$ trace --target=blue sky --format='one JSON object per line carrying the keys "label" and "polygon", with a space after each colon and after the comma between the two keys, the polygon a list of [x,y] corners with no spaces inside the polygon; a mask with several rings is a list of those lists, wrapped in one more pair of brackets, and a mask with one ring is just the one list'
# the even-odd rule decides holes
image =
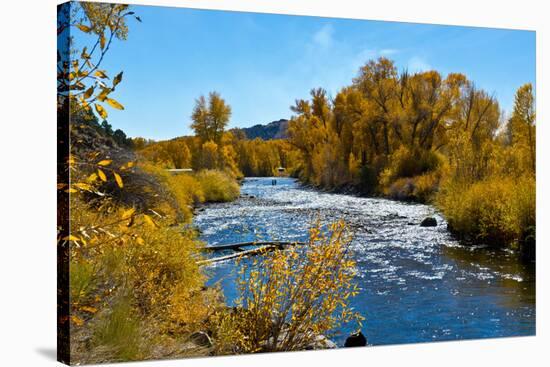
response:
{"label": "blue sky", "polygon": [[370,59],[385,56],[394,60],[400,70],[407,68],[410,72],[434,69],[445,75],[450,72],[463,72],[480,87],[495,95],[504,110],[511,111],[515,90],[522,84],[535,81],[535,32],[526,31],[374,21],[216,11],[161,7],[133,6],[143,23],[131,20],[128,40],[112,44],[102,68],[114,73],[124,70],[124,79],[113,96],[125,106],[125,111],[109,109],[109,122],[116,128],[121,128],[130,136],[164,139],[190,134],[190,118],[195,98],[216,89],[231,106],[233,113],[228,127],[245,127],[291,117],[290,106],[296,98],[306,98],[311,88],[324,87],[333,97],[342,86],[349,85],[361,65]]}

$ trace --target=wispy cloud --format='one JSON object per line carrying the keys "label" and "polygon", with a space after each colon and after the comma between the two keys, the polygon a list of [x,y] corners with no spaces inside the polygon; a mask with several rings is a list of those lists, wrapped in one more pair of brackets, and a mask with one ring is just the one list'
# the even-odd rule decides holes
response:
{"label": "wispy cloud", "polygon": [[389,56],[394,55],[400,52],[399,51],[399,50],[391,48],[386,48],[388,49],[382,49],[379,51],[379,55],[384,56]]}
{"label": "wispy cloud", "polygon": [[418,72],[427,71],[432,69],[431,65],[425,60],[422,58],[418,56],[413,56],[415,57],[410,58],[407,64],[408,71],[411,72]]}
{"label": "wispy cloud", "polygon": [[314,33],[313,38],[313,43],[317,46],[324,48],[330,48],[334,43],[333,35],[334,29],[331,24],[326,24],[321,27],[318,31]]}

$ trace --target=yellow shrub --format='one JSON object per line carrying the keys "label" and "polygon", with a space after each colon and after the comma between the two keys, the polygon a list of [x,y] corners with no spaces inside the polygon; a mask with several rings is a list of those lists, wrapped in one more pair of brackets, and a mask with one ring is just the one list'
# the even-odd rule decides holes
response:
{"label": "yellow shrub", "polygon": [[141,163],[140,168],[149,173],[154,175],[162,184],[166,192],[165,197],[160,200],[169,205],[174,213],[183,218],[177,218],[188,223],[192,218],[192,209],[195,205],[204,201],[205,197],[200,182],[191,174],[184,173],[178,174],[173,174],[162,168],[146,163]]}
{"label": "yellow shrub", "polygon": [[237,182],[227,174],[221,171],[213,170],[204,170],[197,173],[195,177],[199,182],[204,194],[205,201],[210,202],[225,202],[235,200],[240,195],[240,188]]}
{"label": "yellow shrub", "polygon": [[[189,292],[199,290],[203,285],[206,278],[200,273],[197,263],[199,242],[195,240],[193,235],[188,233],[182,233],[179,228],[164,226],[158,229],[152,229],[150,225],[145,225],[136,230],[136,236],[142,239],[142,244],[137,243],[132,246],[128,246],[127,256],[127,273],[137,306],[146,314],[162,319],[167,317],[166,311],[173,307],[171,303],[175,291],[183,288]],[[189,297],[186,301],[192,301]]]}
{"label": "yellow shrub", "polygon": [[[158,338],[184,338],[204,325],[208,317],[221,302],[213,290],[203,291],[205,279],[197,264],[200,255],[199,248],[203,245],[196,238],[194,233],[171,225],[172,218],[160,218],[155,215],[141,214],[131,210],[99,210],[88,207],[77,198],[73,198],[72,210],[73,235],[78,238],[86,238],[85,242],[77,241],[79,246],[71,246],[72,263],[70,268],[71,290],[71,314],[75,322],[72,337],[75,359],[87,363],[118,360],[134,360],[150,357],[150,347],[156,345]],[[91,331],[93,335],[92,344],[86,344],[87,336]]]}
{"label": "yellow shrub", "polygon": [[319,224],[310,230],[310,239],[305,252],[296,246],[283,251],[269,253],[261,260],[256,259],[250,266],[242,265],[238,282],[240,297],[237,301],[238,307],[216,318],[218,329],[215,335],[217,353],[243,353],[302,350],[310,346],[319,335],[325,335],[342,323],[356,321],[360,323],[362,317],[351,309],[347,300],[357,294],[357,289],[353,282],[353,271],[355,264],[347,248],[352,239],[341,221],[332,224],[326,233],[322,233]]}
{"label": "yellow shrub", "polygon": [[437,191],[439,187],[440,177],[440,172],[436,171],[419,176],[415,177],[415,182],[414,186],[413,195],[417,201],[422,202],[429,202]]}
{"label": "yellow shrub", "polygon": [[387,187],[395,180],[399,178],[408,178],[423,175],[423,174],[437,170],[441,165],[443,158],[437,153],[432,151],[420,149],[410,149],[402,146],[391,155],[386,169],[382,173],[380,177],[380,184]]}
{"label": "yellow shrub", "polygon": [[390,198],[398,200],[411,200],[419,202],[428,202],[432,200],[433,195],[437,192],[439,185],[441,175],[439,171],[436,171],[409,178],[399,178],[392,182],[388,187],[384,187],[383,190],[384,195]]}
{"label": "yellow shrub", "polygon": [[491,177],[491,178],[471,184],[452,182],[445,183],[437,197],[437,203],[445,215],[451,229],[465,239],[479,241],[498,246],[505,246],[521,240],[524,232],[527,227],[535,225],[535,180],[530,178],[515,179],[507,177]]}
{"label": "yellow shrub", "polygon": [[[129,360],[158,357],[164,353],[177,356],[180,351],[169,350],[159,353],[159,347],[165,348],[169,345],[177,346],[175,340],[187,338],[192,332],[202,330],[207,318],[222,303],[214,290],[203,291],[205,279],[197,264],[200,254],[198,249],[202,244],[192,230],[182,230],[181,226],[172,226],[179,221],[173,216],[188,213],[191,220],[191,205],[203,199],[201,187],[198,180],[190,175],[172,176],[164,170],[153,166],[140,165],[137,179],[131,171],[126,173],[122,192],[130,186],[134,191],[141,187],[149,192],[149,197],[156,199],[145,203],[156,205],[148,209],[123,207],[118,199],[105,196],[89,201],[90,193],[95,191],[95,183],[83,183],[79,185],[86,193],[76,193],[70,197],[71,211],[71,236],[63,241],[70,241],[71,339],[71,353],[75,362],[86,363]],[[88,177],[87,173],[76,172],[74,180]],[[197,355],[205,354],[204,350],[196,350]]]}
{"label": "yellow shrub", "polygon": [[439,154],[431,151],[421,150],[411,150],[402,146],[391,155],[387,166],[381,173],[379,177],[379,183],[383,194],[391,198],[399,200],[413,200],[423,202],[430,201],[434,193],[437,191],[438,187],[444,160]]}

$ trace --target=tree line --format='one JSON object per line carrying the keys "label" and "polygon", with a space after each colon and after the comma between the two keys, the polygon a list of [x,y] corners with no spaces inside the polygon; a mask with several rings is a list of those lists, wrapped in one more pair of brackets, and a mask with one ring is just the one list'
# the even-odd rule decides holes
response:
{"label": "tree line", "polygon": [[323,188],[336,188],[350,186],[365,194],[378,194],[397,199],[435,202],[443,211],[452,229],[464,238],[500,245],[504,245],[534,237],[535,209],[536,140],[535,135],[536,118],[532,85],[526,84],[517,90],[512,115],[506,119],[496,99],[462,74],[452,73],[445,77],[433,70],[411,74],[405,71],[399,74],[393,61],[386,58],[367,61],[350,85],[342,88],[333,99],[321,88],[311,90],[310,99],[298,99],[291,108],[294,114],[289,123],[289,141],[299,153],[297,175],[301,180]]}
{"label": "tree line", "polygon": [[236,178],[241,178],[245,176],[271,176],[275,175],[279,167],[292,167],[297,158],[297,152],[288,141],[282,139],[265,141],[260,139],[248,140],[242,131],[236,129],[226,130],[231,114],[231,108],[217,92],[211,92],[208,97],[200,96],[196,101],[191,117],[192,121],[191,126],[195,134],[191,136],[180,137],[169,140],[156,142],[148,141],[142,138],[133,139],[134,146],[143,156],[160,166],[167,168],[190,168],[194,170],[209,169],[216,169],[224,171]]}
{"label": "tree line", "polygon": [[249,140],[238,129],[226,130],[232,109],[216,91],[197,99],[191,117],[194,136],[144,145],[139,152],[165,167],[224,170],[234,177],[276,175],[278,167],[284,167],[288,173],[306,183],[325,189],[352,189],[360,194],[385,196],[394,199],[435,203],[446,216],[450,227],[463,239],[501,245],[534,241],[535,224],[536,126],[535,101],[532,84],[526,84],[517,89],[513,110],[509,117],[505,116],[496,98],[462,74],[452,73],[445,76],[434,70],[415,73],[399,72],[393,61],[385,58],[365,62],[349,86],[345,86],[333,98],[322,88],[311,89],[309,99],[297,99],[291,109],[293,113],[288,126],[289,138],[265,141],[259,139]]}

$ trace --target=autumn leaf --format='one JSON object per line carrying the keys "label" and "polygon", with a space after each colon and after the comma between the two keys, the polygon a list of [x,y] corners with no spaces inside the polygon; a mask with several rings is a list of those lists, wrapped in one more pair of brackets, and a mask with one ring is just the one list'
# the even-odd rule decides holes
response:
{"label": "autumn leaf", "polygon": [[91,28],[85,25],[81,24],[76,24],[77,28],[86,33],[87,33],[91,32]]}
{"label": "autumn leaf", "polygon": [[101,93],[98,96],[97,94],[97,99],[102,102],[106,100],[107,96],[111,91],[111,89],[109,88],[103,88]]}
{"label": "autumn leaf", "polygon": [[126,219],[131,217],[135,212],[135,208],[130,208],[130,209],[123,211],[122,216],[123,219]]}
{"label": "autumn leaf", "polygon": [[123,182],[121,177],[118,173],[114,172],[113,173],[113,174],[115,178],[115,180],[117,184],[120,188],[123,188]]}
{"label": "autumn leaf", "polygon": [[81,99],[81,101],[82,107],[87,110],[89,110],[89,104],[84,98],[83,96]]}
{"label": "autumn leaf", "polygon": [[77,316],[73,315],[71,316],[71,320],[75,325],[79,326],[83,325],[84,321],[80,318]]}
{"label": "autumn leaf", "polygon": [[97,111],[101,118],[106,119],[108,115],[106,111],[102,106],[98,104],[94,104],[96,111]]}
{"label": "autumn leaf", "polygon": [[146,223],[150,225],[151,227],[155,228],[159,227],[158,226],[150,216],[146,214],[144,214],[143,217]]}
{"label": "autumn leaf", "polygon": [[107,166],[111,164],[112,162],[113,161],[108,159],[106,160],[101,160],[101,161],[97,163],[97,165],[102,166]]}
{"label": "autumn leaf", "polygon": [[124,106],[122,105],[117,101],[113,99],[109,98],[107,98],[106,101],[111,107],[121,110],[124,110]]}
{"label": "autumn leaf", "polygon": [[126,170],[133,167],[136,164],[132,161],[131,161],[124,164],[119,168],[122,170]]}
{"label": "autumn leaf", "polygon": [[117,74],[113,80],[113,87],[119,84],[122,79],[123,72],[122,71],[118,74]]}
{"label": "autumn leaf", "polygon": [[83,95],[83,98],[86,99],[90,98],[92,95],[94,91],[94,86],[92,86],[86,90]]}
{"label": "autumn leaf", "polygon": [[78,241],[81,239],[73,235],[69,235],[65,237],[64,236],[63,240],[68,241]]}
{"label": "autumn leaf", "polygon": [[97,177],[98,177],[96,173],[92,173],[89,177],[88,175],[87,181],[88,179],[88,182],[92,182],[92,183],[96,181]]}
{"label": "autumn leaf", "polygon": [[100,179],[104,182],[108,181],[107,180],[107,178],[104,172],[100,169],[96,170],[98,171],[98,175]]}
{"label": "autumn leaf", "polygon": [[91,55],[87,54],[87,47],[84,47],[81,53],[81,58],[86,59],[86,60],[90,58],[90,56]]}
{"label": "autumn leaf", "polygon": [[78,60],[74,60],[72,63],[74,71],[74,72],[78,74],[79,68],[79,64]]}
{"label": "autumn leaf", "polygon": [[100,46],[102,50],[106,47],[105,46],[106,41],[105,36],[103,32],[101,32],[99,40],[100,42]]}
{"label": "autumn leaf", "polygon": [[136,241],[139,245],[144,245],[145,243],[146,242],[142,239],[144,238],[138,237],[137,236]]}
{"label": "autumn leaf", "polygon": [[87,306],[82,306],[81,305],[80,310],[91,313],[96,313],[98,311],[95,307]]}
{"label": "autumn leaf", "polygon": [[109,79],[109,77],[107,75],[105,71],[101,70],[96,70],[94,74],[97,77],[105,79]]}
{"label": "autumn leaf", "polygon": [[74,183],[73,186],[79,189],[87,191],[91,191],[92,189],[92,187],[88,184],[86,183],[81,182],[77,183]]}
{"label": "autumn leaf", "polygon": [[78,81],[76,83],[71,85],[70,88],[70,90],[83,90],[85,89],[85,85],[82,82]]}

